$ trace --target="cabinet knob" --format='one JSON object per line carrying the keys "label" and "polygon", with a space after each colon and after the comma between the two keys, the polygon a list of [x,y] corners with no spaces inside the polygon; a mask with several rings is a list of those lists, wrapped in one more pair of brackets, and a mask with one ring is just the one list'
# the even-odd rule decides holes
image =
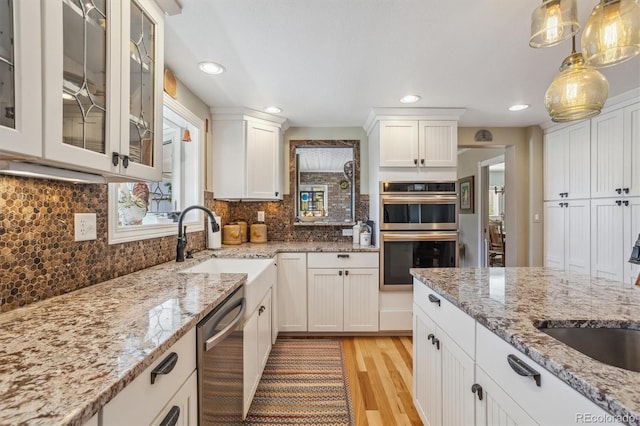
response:
{"label": "cabinet knob", "polygon": [[564,192],[564,197],[568,197],[569,193],[568,192]]}
{"label": "cabinet knob", "polygon": [[564,193],[560,192],[562,193],[559,193],[559,195],[562,199],[564,197]]}
{"label": "cabinet knob", "polygon": [[615,191],[617,194],[621,194],[622,192],[622,188],[616,188]]}
{"label": "cabinet knob", "polygon": [[421,159],[420,161],[421,165],[424,165],[425,163],[425,159]]}
{"label": "cabinet knob", "polygon": [[275,193],[276,198],[278,196],[279,194],[279,193],[277,190]]}
{"label": "cabinet knob", "polygon": [[567,203],[566,201],[564,204],[564,207],[568,207],[569,205],[568,201]]}
{"label": "cabinet knob", "polygon": [[174,352],[171,352],[157,367],[152,370],[151,375],[151,384],[154,384],[158,375],[164,375],[168,374],[172,371],[176,364],[178,360],[178,354]]}
{"label": "cabinet knob", "polygon": [[343,271],[341,270],[339,270],[338,273],[339,276],[342,276],[343,275]]}
{"label": "cabinet knob", "polygon": [[629,202],[628,200],[624,200],[623,203],[627,208],[629,206]]}
{"label": "cabinet knob", "polygon": [[349,275],[349,271],[347,270],[345,270],[345,276],[348,276]]}
{"label": "cabinet knob", "polygon": [[112,164],[115,166],[117,166],[119,162],[119,153],[115,152],[112,152]]}
{"label": "cabinet knob", "polygon": [[563,204],[565,203],[562,202],[558,203],[561,208],[565,205]]}
{"label": "cabinet knob", "polygon": [[415,158],[414,158],[413,162],[414,160],[414,165],[417,165],[418,164],[418,160],[419,159]]}
{"label": "cabinet knob", "polygon": [[626,194],[628,194],[630,190],[629,188],[623,188],[623,192]]}
{"label": "cabinet knob", "polygon": [[482,386],[476,383],[477,384],[473,384],[471,388],[471,392],[477,394],[478,398],[480,401],[483,400],[483,390]]}
{"label": "cabinet knob", "polygon": [[621,206],[622,202],[621,200],[616,200],[615,203],[619,206]]}

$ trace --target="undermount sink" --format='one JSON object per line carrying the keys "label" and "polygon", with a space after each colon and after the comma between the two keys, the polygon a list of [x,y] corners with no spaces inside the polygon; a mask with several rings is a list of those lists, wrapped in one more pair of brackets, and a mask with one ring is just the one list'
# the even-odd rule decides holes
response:
{"label": "undermount sink", "polygon": [[564,343],[576,350],[592,358],[609,365],[633,371],[640,372],[640,330],[621,328],[587,328],[565,327],[538,327],[539,330]]}
{"label": "undermount sink", "polygon": [[186,273],[206,273],[210,274],[233,273],[247,273],[247,281],[245,285],[246,312],[248,316],[253,312],[275,282],[277,273],[273,259],[239,258],[212,258],[179,272]]}

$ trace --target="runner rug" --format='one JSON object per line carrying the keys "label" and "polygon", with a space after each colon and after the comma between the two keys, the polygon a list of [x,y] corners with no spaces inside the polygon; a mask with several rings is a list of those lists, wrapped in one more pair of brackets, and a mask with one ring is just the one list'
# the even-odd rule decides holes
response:
{"label": "runner rug", "polygon": [[341,340],[325,339],[278,339],[271,352],[245,422],[248,425],[353,425],[353,413],[342,352]]}

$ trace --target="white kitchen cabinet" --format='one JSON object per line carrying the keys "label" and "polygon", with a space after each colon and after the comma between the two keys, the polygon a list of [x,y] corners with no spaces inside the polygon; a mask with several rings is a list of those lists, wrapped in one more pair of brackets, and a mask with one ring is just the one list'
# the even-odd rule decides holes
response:
{"label": "white kitchen cabinet", "polygon": [[243,364],[244,368],[243,373],[244,378],[243,397],[243,418],[245,417],[249,409],[261,377],[272,346],[271,333],[271,289],[269,289],[263,299],[245,322],[243,329]]}
{"label": "white kitchen cabinet", "polygon": [[378,267],[379,257],[377,253],[308,253],[308,331],[313,332],[372,331],[378,331],[378,313],[379,301],[378,290],[379,271]]}
{"label": "white kitchen cabinet", "polygon": [[[182,395],[187,395],[193,405],[186,411],[191,412],[197,412],[196,393],[193,393],[192,385],[187,384],[196,373],[196,344],[195,329],[191,329],[175,343],[151,365],[121,391],[108,403],[102,409],[102,426],[139,425],[150,424],[164,413],[167,405],[172,400],[185,384],[187,385]],[[165,374],[155,375],[154,370],[159,366],[165,363],[169,365],[175,360],[175,366]],[[177,400],[185,400],[181,395]]]}
{"label": "white kitchen cabinet", "polygon": [[198,411],[197,400],[198,402],[197,372],[194,371],[189,378],[167,404],[155,419],[151,423],[152,426],[172,425],[179,426],[198,426]]}
{"label": "white kitchen cabinet", "polygon": [[592,133],[592,164],[591,190],[593,198],[600,198],[622,196],[640,196],[640,102],[623,108],[618,109],[591,119]]}
{"label": "white kitchen cabinet", "polygon": [[111,0],[105,2],[105,9],[101,10],[91,3],[54,1],[42,2],[43,29],[44,125],[43,157],[46,162],[74,168],[135,179],[160,180],[162,161],[162,94],[164,22],[163,13],[152,0],[131,0],[122,2]]}
{"label": "white kitchen cabinet", "polygon": [[213,115],[213,186],[214,194],[217,199],[276,200],[282,200],[282,140],[283,124],[287,120],[272,121],[262,118],[256,118],[243,111],[213,108]]}
{"label": "white kitchen cabinet", "polygon": [[531,426],[540,424],[533,419],[513,400],[511,396],[504,391],[482,368],[476,366],[476,382],[481,384],[481,398],[478,390],[476,391],[475,406],[475,425],[480,426],[506,425],[515,426]]}
{"label": "white kitchen cabinet", "polygon": [[40,0],[22,0],[11,2],[3,2],[0,6],[0,152],[19,157],[40,157],[42,153],[42,87],[40,5]]}
{"label": "white kitchen cabinet", "polygon": [[281,332],[307,332],[307,257],[306,253],[280,253],[278,256],[278,277],[277,281],[278,291],[278,327]]}
{"label": "white kitchen cabinet", "polygon": [[[579,418],[580,413],[603,418],[602,424],[613,424],[614,418],[599,407],[524,354],[478,323],[476,329],[476,383],[490,394],[498,407],[486,408],[494,413],[503,412],[518,424],[563,425],[582,424],[586,421]],[[509,357],[523,368],[529,370],[532,375],[519,375],[510,364]],[[513,399],[522,411],[513,406],[508,399],[498,395],[498,388]],[[478,392],[473,397],[479,398]],[[488,376],[490,381],[483,380]]]}
{"label": "white kitchen cabinet", "polygon": [[544,203],[545,214],[544,229],[544,242],[545,266],[557,268],[575,272],[590,273],[590,248],[591,241],[590,226],[591,210],[589,200],[568,200],[566,201],[549,201]]}
{"label": "white kitchen cabinet", "polygon": [[615,198],[595,199],[591,200],[591,214],[592,218],[591,231],[593,242],[591,257],[591,275],[595,277],[602,277],[624,282],[631,285],[635,283],[639,268],[635,265],[628,264],[628,260],[631,250],[640,231],[640,197]]}
{"label": "white kitchen cabinet", "polygon": [[590,197],[590,126],[588,120],[556,131],[546,133],[544,140],[544,200],[573,199],[586,199]]}
{"label": "white kitchen cabinet", "polygon": [[424,284],[417,282],[414,286],[414,343],[417,351],[414,357],[414,402],[425,425],[468,425],[474,423],[474,399],[470,390],[474,382],[474,361],[472,357],[475,351],[474,330],[475,326],[474,321],[445,300],[426,288]]}
{"label": "white kitchen cabinet", "polygon": [[433,167],[457,167],[457,121],[404,120],[380,121],[380,167],[424,168]]}

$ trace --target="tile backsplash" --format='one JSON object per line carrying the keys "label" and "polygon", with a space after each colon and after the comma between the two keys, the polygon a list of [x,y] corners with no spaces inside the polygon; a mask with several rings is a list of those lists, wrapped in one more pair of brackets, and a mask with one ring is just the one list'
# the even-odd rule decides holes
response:
{"label": "tile backsplash", "polygon": [[[118,244],[109,244],[107,231],[108,197],[108,185],[80,185],[50,180],[34,179],[0,175],[0,312],[6,312],[37,301],[69,292],[175,259],[176,236],[170,236]],[[294,226],[293,196],[285,195],[282,202],[234,202],[214,201],[212,192],[204,192],[205,206],[215,211],[226,224],[232,219],[243,218],[250,224],[257,222],[257,211],[264,210],[269,240],[280,241],[347,241],[351,237],[342,237],[342,227]],[[97,240],[74,242],[74,213],[88,213],[97,214]],[[206,245],[205,232],[189,233],[189,249],[202,250]],[[364,219],[368,213],[368,195],[359,195],[356,200],[356,219]]]}

